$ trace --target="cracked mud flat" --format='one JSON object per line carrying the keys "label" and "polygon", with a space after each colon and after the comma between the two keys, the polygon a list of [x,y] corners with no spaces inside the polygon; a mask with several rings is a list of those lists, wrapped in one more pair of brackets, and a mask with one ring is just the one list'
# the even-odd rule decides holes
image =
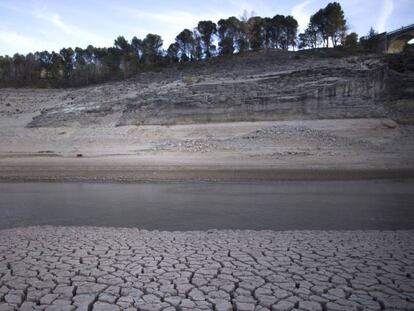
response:
{"label": "cracked mud flat", "polygon": [[414,310],[414,231],[295,231],[285,232],[263,231],[217,231],[167,232],[126,229],[82,227],[32,227],[0,231],[0,310],[226,310]]}

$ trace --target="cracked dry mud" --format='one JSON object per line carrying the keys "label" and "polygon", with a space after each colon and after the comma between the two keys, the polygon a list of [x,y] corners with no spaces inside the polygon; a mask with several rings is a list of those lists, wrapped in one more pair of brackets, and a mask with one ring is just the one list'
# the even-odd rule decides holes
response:
{"label": "cracked dry mud", "polygon": [[280,310],[414,310],[414,231],[297,231],[285,232],[263,231],[221,231],[165,232],[130,229],[75,227],[31,227],[0,231],[0,310],[217,310],[221,311]]}

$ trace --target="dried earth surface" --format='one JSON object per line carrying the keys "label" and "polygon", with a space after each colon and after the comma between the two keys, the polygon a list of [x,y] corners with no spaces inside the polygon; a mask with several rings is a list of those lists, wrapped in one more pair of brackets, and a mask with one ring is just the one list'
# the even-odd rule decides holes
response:
{"label": "dried earth surface", "polygon": [[80,227],[31,227],[0,231],[0,310],[172,310],[264,311],[269,310],[414,310],[414,248],[412,231],[290,231],[285,232],[263,231],[218,231],[170,232],[127,229]]}

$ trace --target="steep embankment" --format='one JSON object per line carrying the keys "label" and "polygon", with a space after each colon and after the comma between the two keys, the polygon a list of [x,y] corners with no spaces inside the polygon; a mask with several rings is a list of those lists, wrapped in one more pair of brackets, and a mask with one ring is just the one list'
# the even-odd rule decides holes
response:
{"label": "steep embankment", "polygon": [[12,90],[2,90],[1,101],[8,102],[14,101],[20,103],[23,108],[31,106],[24,103],[41,99],[43,109],[34,111],[34,118],[28,122],[28,127],[54,127],[70,125],[74,123],[85,127],[93,124],[130,125],[155,124],[159,125],[216,122],[341,118],[374,118],[390,116],[407,122],[413,120],[412,105],[408,104],[413,98],[413,71],[408,70],[398,72],[391,68],[389,59],[384,56],[355,56],[339,58],[315,56],[309,53],[305,54],[276,52],[272,51],[254,53],[187,66],[167,68],[161,72],[144,73],[126,81],[58,92],[54,90],[37,90],[34,98],[30,90],[27,94]]}

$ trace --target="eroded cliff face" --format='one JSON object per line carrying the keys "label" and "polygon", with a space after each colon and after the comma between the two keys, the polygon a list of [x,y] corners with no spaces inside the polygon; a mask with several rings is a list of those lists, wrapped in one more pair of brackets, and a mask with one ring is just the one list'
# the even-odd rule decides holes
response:
{"label": "eroded cliff face", "polygon": [[389,117],[399,121],[399,123],[410,124],[414,124],[414,52],[404,54],[392,55],[387,56],[388,66],[388,73],[386,83],[386,88],[383,93],[382,102],[387,111],[388,111]]}
{"label": "eroded cliff face", "polygon": [[178,87],[167,94],[154,98],[143,98],[126,105],[119,122],[121,125],[142,124],[169,124],[201,122],[276,120],[326,118],[378,117],[384,116],[386,112],[381,105],[376,104],[376,100],[383,90],[385,70],[381,67],[370,70],[355,70],[343,68],[330,68],[319,68],[270,73],[247,78],[216,82],[212,81]]}
{"label": "eroded cliff face", "polygon": [[[411,71],[396,72],[385,56],[356,56],[340,58],[326,58],[292,53],[270,52],[258,52],[226,59],[216,60],[211,63],[180,68],[169,68],[157,73],[146,73],[126,81],[92,87],[61,91],[51,90],[37,91],[51,94],[43,101],[47,104],[27,126],[34,127],[55,127],[76,124],[82,126],[97,124],[128,125],[153,124],[159,125],[215,122],[305,119],[346,118],[377,118],[389,116],[409,123],[414,110],[413,75]],[[27,95],[22,101],[35,100]],[[4,92],[18,92],[18,90],[8,90]]]}

